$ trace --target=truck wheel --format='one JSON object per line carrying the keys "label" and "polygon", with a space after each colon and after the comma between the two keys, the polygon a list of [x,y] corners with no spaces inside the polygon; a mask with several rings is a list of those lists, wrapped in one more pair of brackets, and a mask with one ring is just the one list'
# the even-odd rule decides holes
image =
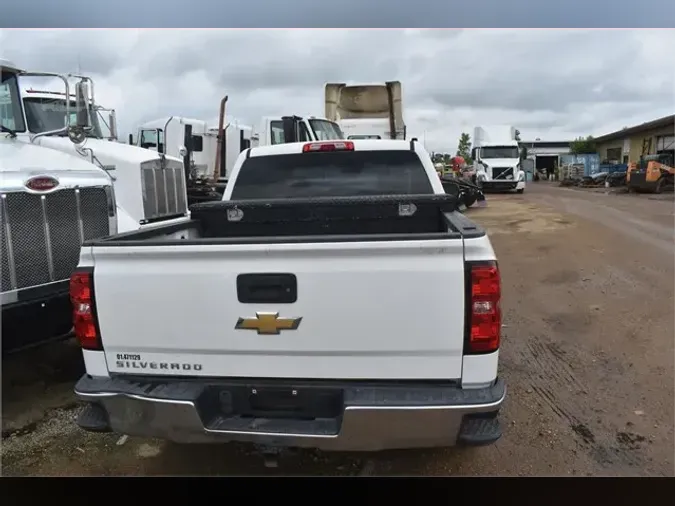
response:
{"label": "truck wheel", "polygon": [[662,193],[665,186],[665,182],[666,182],[664,177],[661,177],[657,182],[655,189],[655,193],[658,194]]}
{"label": "truck wheel", "polygon": [[517,189],[516,192],[518,194],[522,194],[524,193],[524,189]]}

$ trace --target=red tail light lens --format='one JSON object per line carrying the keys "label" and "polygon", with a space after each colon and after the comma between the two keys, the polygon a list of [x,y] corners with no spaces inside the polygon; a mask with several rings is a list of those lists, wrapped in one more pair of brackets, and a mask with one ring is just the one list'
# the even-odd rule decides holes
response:
{"label": "red tail light lens", "polygon": [[102,350],[100,338],[97,328],[95,317],[95,309],[93,293],[93,272],[89,270],[78,270],[71,275],[70,282],[70,296],[73,309],[73,324],[75,334],[79,341],[82,348],[90,350]]}
{"label": "red tail light lens", "polygon": [[488,353],[498,350],[500,344],[501,326],[501,311],[500,306],[501,288],[499,268],[495,262],[471,264],[470,283],[471,296],[470,301],[470,326],[468,340],[468,353]]}
{"label": "red tail light lens", "polygon": [[354,143],[350,141],[333,141],[329,142],[317,142],[305,144],[303,147],[303,152],[310,152],[333,151],[354,151]]}

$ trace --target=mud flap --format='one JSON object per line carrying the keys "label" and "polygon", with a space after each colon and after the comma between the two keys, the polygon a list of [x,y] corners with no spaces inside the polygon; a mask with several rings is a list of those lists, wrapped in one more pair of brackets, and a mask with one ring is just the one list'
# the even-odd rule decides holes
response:
{"label": "mud flap", "polygon": [[108,414],[104,408],[98,404],[88,403],[80,413],[77,418],[77,425],[82,429],[86,431],[103,433],[112,432],[110,425]]}
{"label": "mud flap", "polygon": [[492,418],[472,417],[464,417],[458,438],[458,444],[465,446],[482,446],[492,444],[498,440],[502,434],[502,430],[499,421],[496,417]]}

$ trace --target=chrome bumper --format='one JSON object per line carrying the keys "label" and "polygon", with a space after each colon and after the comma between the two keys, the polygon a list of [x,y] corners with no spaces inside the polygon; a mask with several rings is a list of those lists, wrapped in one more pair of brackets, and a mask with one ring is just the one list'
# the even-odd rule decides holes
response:
{"label": "chrome bumper", "polygon": [[[224,415],[215,394],[233,388],[251,388],[252,379],[244,384],[137,378],[94,378],[84,375],[75,386],[76,396],[89,403],[78,419],[78,425],[85,430],[103,432],[116,432],[135,436],[156,437],[183,443],[243,441],[272,446],[313,448],[338,451],[372,451],[392,449],[453,446],[457,444],[490,444],[501,436],[497,415],[506,393],[504,382],[498,379],[490,388],[465,390],[455,386],[378,386],[350,383],[330,387],[340,392],[341,404],[337,416],[310,419],[243,417],[231,412]],[[283,380],[276,380],[289,389],[296,387]],[[317,387],[297,384],[298,390]]]}
{"label": "chrome bumper", "polygon": [[509,180],[505,180],[498,179],[494,180],[481,181],[479,184],[482,189],[515,189],[519,183],[523,183],[525,181]]}

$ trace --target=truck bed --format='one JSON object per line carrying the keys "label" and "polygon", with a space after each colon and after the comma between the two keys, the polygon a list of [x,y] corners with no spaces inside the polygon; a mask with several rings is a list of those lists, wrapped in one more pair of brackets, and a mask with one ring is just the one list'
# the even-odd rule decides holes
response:
{"label": "truck bed", "polygon": [[329,198],[229,201],[200,203],[190,207],[192,220],[147,230],[133,231],[87,242],[85,246],[97,245],[114,246],[158,245],[287,243],[310,242],[334,242],[456,239],[483,235],[484,231],[457,211],[457,198],[452,195],[401,195]]}
{"label": "truck bed", "polygon": [[[147,374],[221,377],[428,379],[455,380],[461,378],[465,335],[465,302],[466,279],[464,245],[467,237],[480,237],[485,233],[452,207],[455,199],[447,195],[425,195],[273,202],[230,201],[192,208],[192,222],[152,230],[133,232],[91,242],[82,249],[81,265],[92,264],[97,316],[109,371],[118,374]],[[270,332],[279,319],[289,326]]]}

